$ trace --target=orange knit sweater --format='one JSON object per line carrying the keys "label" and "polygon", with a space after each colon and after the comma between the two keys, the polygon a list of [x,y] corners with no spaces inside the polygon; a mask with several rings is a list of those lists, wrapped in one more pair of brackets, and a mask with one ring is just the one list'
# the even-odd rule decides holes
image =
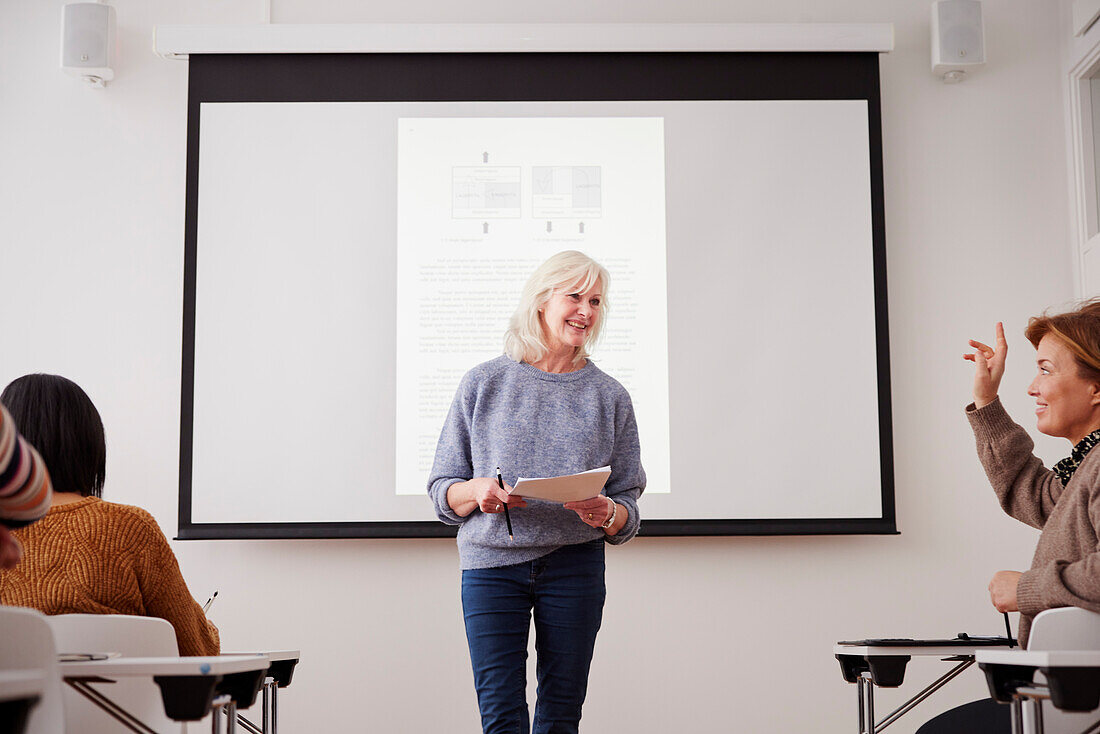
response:
{"label": "orange knit sweater", "polygon": [[54,505],[40,521],[13,532],[24,546],[24,559],[12,570],[0,572],[0,603],[35,608],[46,614],[86,613],[123,614],[159,617],[169,621],[175,629],[179,653],[184,656],[219,654],[219,636],[216,627],[206,619],[199,604],[191,597],[169,544],[152,516],[140,508],[106,502],[92,496],[73,503]]}

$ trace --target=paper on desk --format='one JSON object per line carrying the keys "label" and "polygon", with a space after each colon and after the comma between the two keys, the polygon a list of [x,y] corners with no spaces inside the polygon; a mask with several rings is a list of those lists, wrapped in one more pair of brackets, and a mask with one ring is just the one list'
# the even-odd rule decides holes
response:
{"label": "paper on desk", "polygon": [[611,472],[610,465],[580,473],[548,478],[518,478],[510,493],[527,498],[534,498],[564,503],[589,499],[599,495]]}
{"label": "paper on desk", "polygon": [[74,662],[97,661],[120,657],[121,653],[117,652],[73,653],[60,652],[57,654],[58,662]]}

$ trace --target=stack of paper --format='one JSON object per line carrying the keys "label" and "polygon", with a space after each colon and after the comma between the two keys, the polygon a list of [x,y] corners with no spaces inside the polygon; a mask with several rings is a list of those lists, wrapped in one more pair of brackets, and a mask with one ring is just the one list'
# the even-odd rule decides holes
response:
{"label": "stack of paper", "polygon": [[610,465],[575,474],[548,478],[519,478],[509,494],[529,498],[534,498],[564,503],[589,499],[599,495],[611,472]]}

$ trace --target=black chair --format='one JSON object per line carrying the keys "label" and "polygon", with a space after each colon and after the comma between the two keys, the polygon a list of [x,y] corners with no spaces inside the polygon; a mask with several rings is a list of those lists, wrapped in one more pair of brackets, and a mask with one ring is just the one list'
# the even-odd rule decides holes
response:
{"label": "black chair", "polygon": [[923,724],[915,734],[1011,734],[1011,714],[1009,705],[998,703],[991,698],[986,698],[959,706],[944,712]]}

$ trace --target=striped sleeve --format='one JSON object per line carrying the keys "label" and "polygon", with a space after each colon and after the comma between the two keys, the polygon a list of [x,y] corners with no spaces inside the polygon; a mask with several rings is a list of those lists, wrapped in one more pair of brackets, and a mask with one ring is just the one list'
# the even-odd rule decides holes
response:
{"label": "striped sleeve", "polygon": [[0,405],[0,523],[13,528],[25,525],[43,516],[51,505],[51,484],[45,464],[35,449],[20,436],[12,418],[7,409]]}

